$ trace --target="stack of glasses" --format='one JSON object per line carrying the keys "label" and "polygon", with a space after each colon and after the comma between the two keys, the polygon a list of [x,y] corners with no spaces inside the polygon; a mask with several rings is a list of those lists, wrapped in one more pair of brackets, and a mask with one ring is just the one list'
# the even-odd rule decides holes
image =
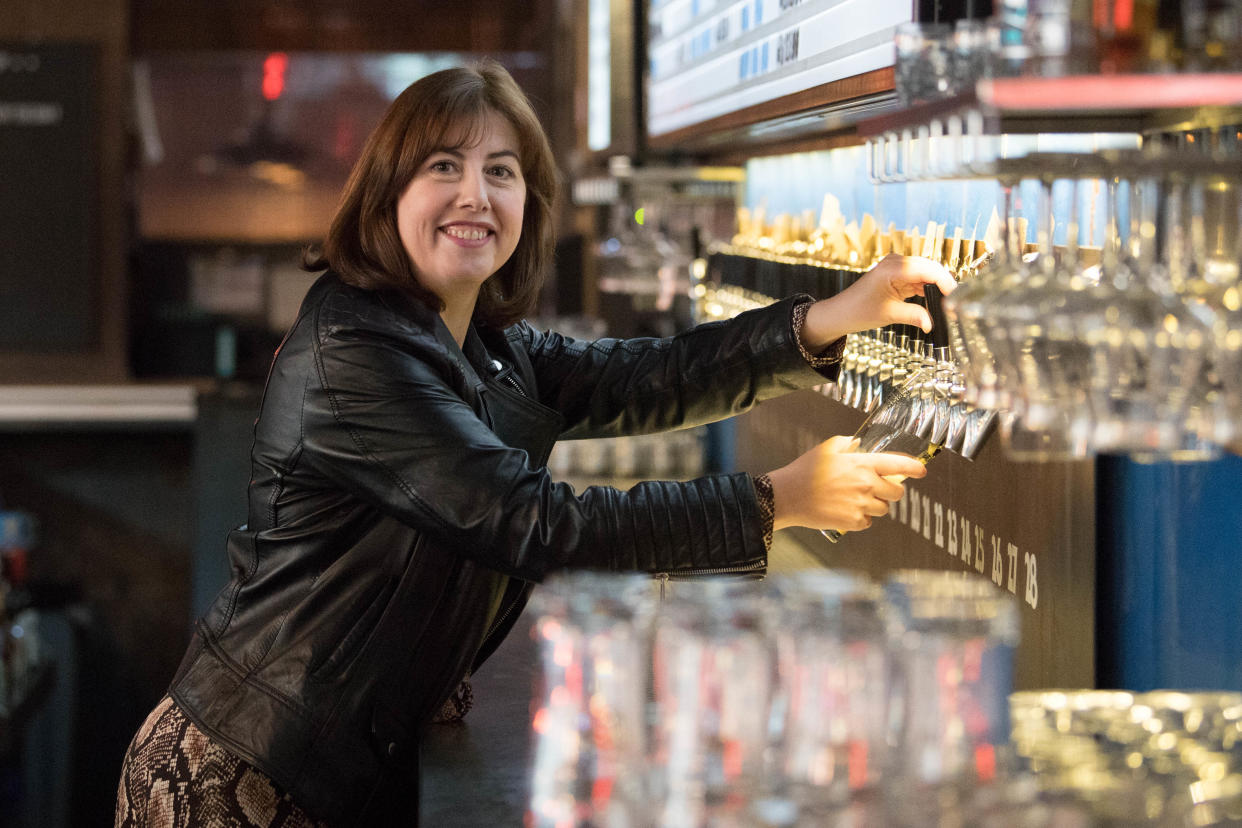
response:
{"label": "stack of glasses", "polygon": [[941,825],[986,815],[1000,825],[1032,803],[1035,790],[1014,794],[1007,705],[1018,626],[1014,601],[987,581],[962,573],[902,571],[878,585],[863,575],[821,571],[761,581],[709,580],[675,583],[668,598],[657,602],[649,578],[582,572],[550,579],[534,594],[535,628],[543,669],[532,721],[535,742],[528,826],[680,826]]}
{"label": "stack of glasses", "polygon": [[[1079,188],[1102,183],[1050,165],[1044,175],[1038,254],[1020,255],[1020,240],[1008,239],[988,268],[945,299],[953,357],[963,368],[968,399],[981,406],[1008,409],[1003,431],[1010,454],[1021,459],[1073,459],[1096,453],[1127,453],[1142,459],[1208,459],[1242,435],[1242,288],[1239,278],[1242,242],[1239,230],[1239,176],[1221,169],[1215,156],[1171,155],[1148,151],[1127,159],[1099,158],[1099,164],[1131,170],[1129,176],[1106,178],[1108,221],[1104,248],[1091,260],[1080,254]],[[1063,247],[1053,245],[1053,185],[1069,188],[1070,211]]]}
{"label": "stack of glasses", "polygon": [[976,457],[995,421],[996,411],[966,397],[965,375],[950,358],[950,348],[924,341],[921,355],[905,334],[896,334],[893,329],[879,329],[863,334],[851,334],[847,339],[838,382],[825,388],[831,397],[870,415],[869,421],[874,421],[878,412],[902,393],[910,399],[896,426],[919,440],[919,444],[893,448],[869,446],[860,429],[863,451],[905,451],[917,457],[930,445],[933,454],[943,448],[954,451],[969,459]]}
{"label": "stack of glasses", "polygon": [[1016,603],[989,582],[968,574],[912,570],[893,572],[881,585],[860,574],[822,570],[762,581],[714,579],[675,583],[662,601],[646,576],[579,573],[554,577],[536,591],[532,604],[543,675],[533,703],[534,760],[526,825],[532,828],[751,828],[830,826],[857,828],[1110,828],[1238,825],[1242,820],[1242,694],[1065,690],[1010,692],[1018,626]]}
{"label": "stack of glasses", "polygon": [[1035,773],[1049,801],[1078,801],[1087,805],[1097,825],[1157,825],[1180,826],[1236,825],[1242,822],[1242,694],[1159,691],[1136,694],[1122,691],[1052,690],[1015,693],[1011,698],[1012,742],[1016,755]]}

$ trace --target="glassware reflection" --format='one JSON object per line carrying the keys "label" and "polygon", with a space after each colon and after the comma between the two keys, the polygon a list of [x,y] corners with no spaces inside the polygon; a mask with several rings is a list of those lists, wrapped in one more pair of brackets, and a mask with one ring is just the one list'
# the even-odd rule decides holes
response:
{"label": "glassware reflection", "polygon": [[646,714],[644,682],[630,671],[648,660],[648,641],[654,608],[649,577],[642,575],[617,575],[583,572],[551,576],[532,596],[531,607],[537,618],[533,633],[538,644],[542,681],[535,699],[531,725],[535,739],[527,825],[550,827],[592,825],[638,828],[649,823],[643,778],[646,765]]}
{"label": "glassware reflection", "polygon": [[742,825],[763,778],[765,758],[769,743],[769,708],[776,683],[775,657],[770,635],[772,604],[765,602],[758,581],[712,580],[684,583],[661,608],[652,657],[652,678],[658,717],[653,738],[650,791],[654,822],[667,828]]}
{"label": "glassware reflection", "polygon": [[940,825],[946,818],[972,824],[967,815],[976,791],[991,784],[1010,769],[1008,705],[1013,653],[1018,637],[1017,607],[1012,597],[985,580],[966,574],[906,570],[891,573],[883,587],[890,613],[893,678],[890,688],[892,743],[902,747],[892,755],[891,775],[885,786],[885,803],[891,824],[903,826]]}

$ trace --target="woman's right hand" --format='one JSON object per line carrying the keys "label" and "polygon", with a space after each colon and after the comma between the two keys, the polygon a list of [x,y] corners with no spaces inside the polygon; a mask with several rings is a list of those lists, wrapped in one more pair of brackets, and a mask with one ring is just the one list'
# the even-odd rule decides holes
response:
{"label": "woman's right hand", "polygon": [[925,477],[927,467],[908,455],[896,453],[860,453],[856,451],[857,441],[851,437],[837,436],[817,445],[787,465],[769,473],[773,492],[774,530],[790,526],[804,526],[821,530],[856,531],[870,527],[873,517],[887,515],[890,503],[900,500],[905,493],[900,479]]}

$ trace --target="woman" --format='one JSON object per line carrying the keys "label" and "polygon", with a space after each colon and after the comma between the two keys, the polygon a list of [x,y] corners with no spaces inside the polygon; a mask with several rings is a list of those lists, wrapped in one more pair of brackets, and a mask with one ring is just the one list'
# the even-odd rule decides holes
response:
{"label": "woman", "polygon": [[514,624],[533,584],[558,567],[677,573],[762,572],[772,529],[788,525],[862,530],[904,492],[888,475],[923,476],[924,467],[904,455],[848,453],[849,439],[838,437],[768,475],[719,474],[683,483],[644,482],[627,491],[595,486],[580,493],[550,479],[544,465],[555,440],[657,431],[703,423],[745,410],[764,399],[834,378],[843,334],[895,321],[931,326],[924,309],[902,301],[930,282],[951,290],[948,273],[924,260],[888,258],[844,294],[822,302],[797,298],[665,340],[577,342],[524,325],[549,264],[555,170],[548,143],[525,97],[503,69],[489,63],[436,73],[413,84],[395,101],[363,151],[315,268],[324,270],[275,356],[255,430],[247,525],[228,538],[234,578],[202,620],[167,696],[142,726],[127,755],[118,798],[117,825],[199,825],[218,818],[244,825],[409,825],[416,821],[419,734],[463,678],[491,653]]}

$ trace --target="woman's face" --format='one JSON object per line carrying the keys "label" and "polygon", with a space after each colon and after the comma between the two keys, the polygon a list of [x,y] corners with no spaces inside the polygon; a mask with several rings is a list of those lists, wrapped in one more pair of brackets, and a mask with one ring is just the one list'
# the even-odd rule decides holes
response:
{"label": "woman's face", "polygon": [[396,204],[399,235],[420,284],[449,304],[474,300],[482,283],[502,266],[514,252],[521,234],[526,194],[518,153],[519,143],[512,125],[502,116],[489,112],[484,118],[478,142],[470,146],[443,147],[434,151],[421,165]]}

